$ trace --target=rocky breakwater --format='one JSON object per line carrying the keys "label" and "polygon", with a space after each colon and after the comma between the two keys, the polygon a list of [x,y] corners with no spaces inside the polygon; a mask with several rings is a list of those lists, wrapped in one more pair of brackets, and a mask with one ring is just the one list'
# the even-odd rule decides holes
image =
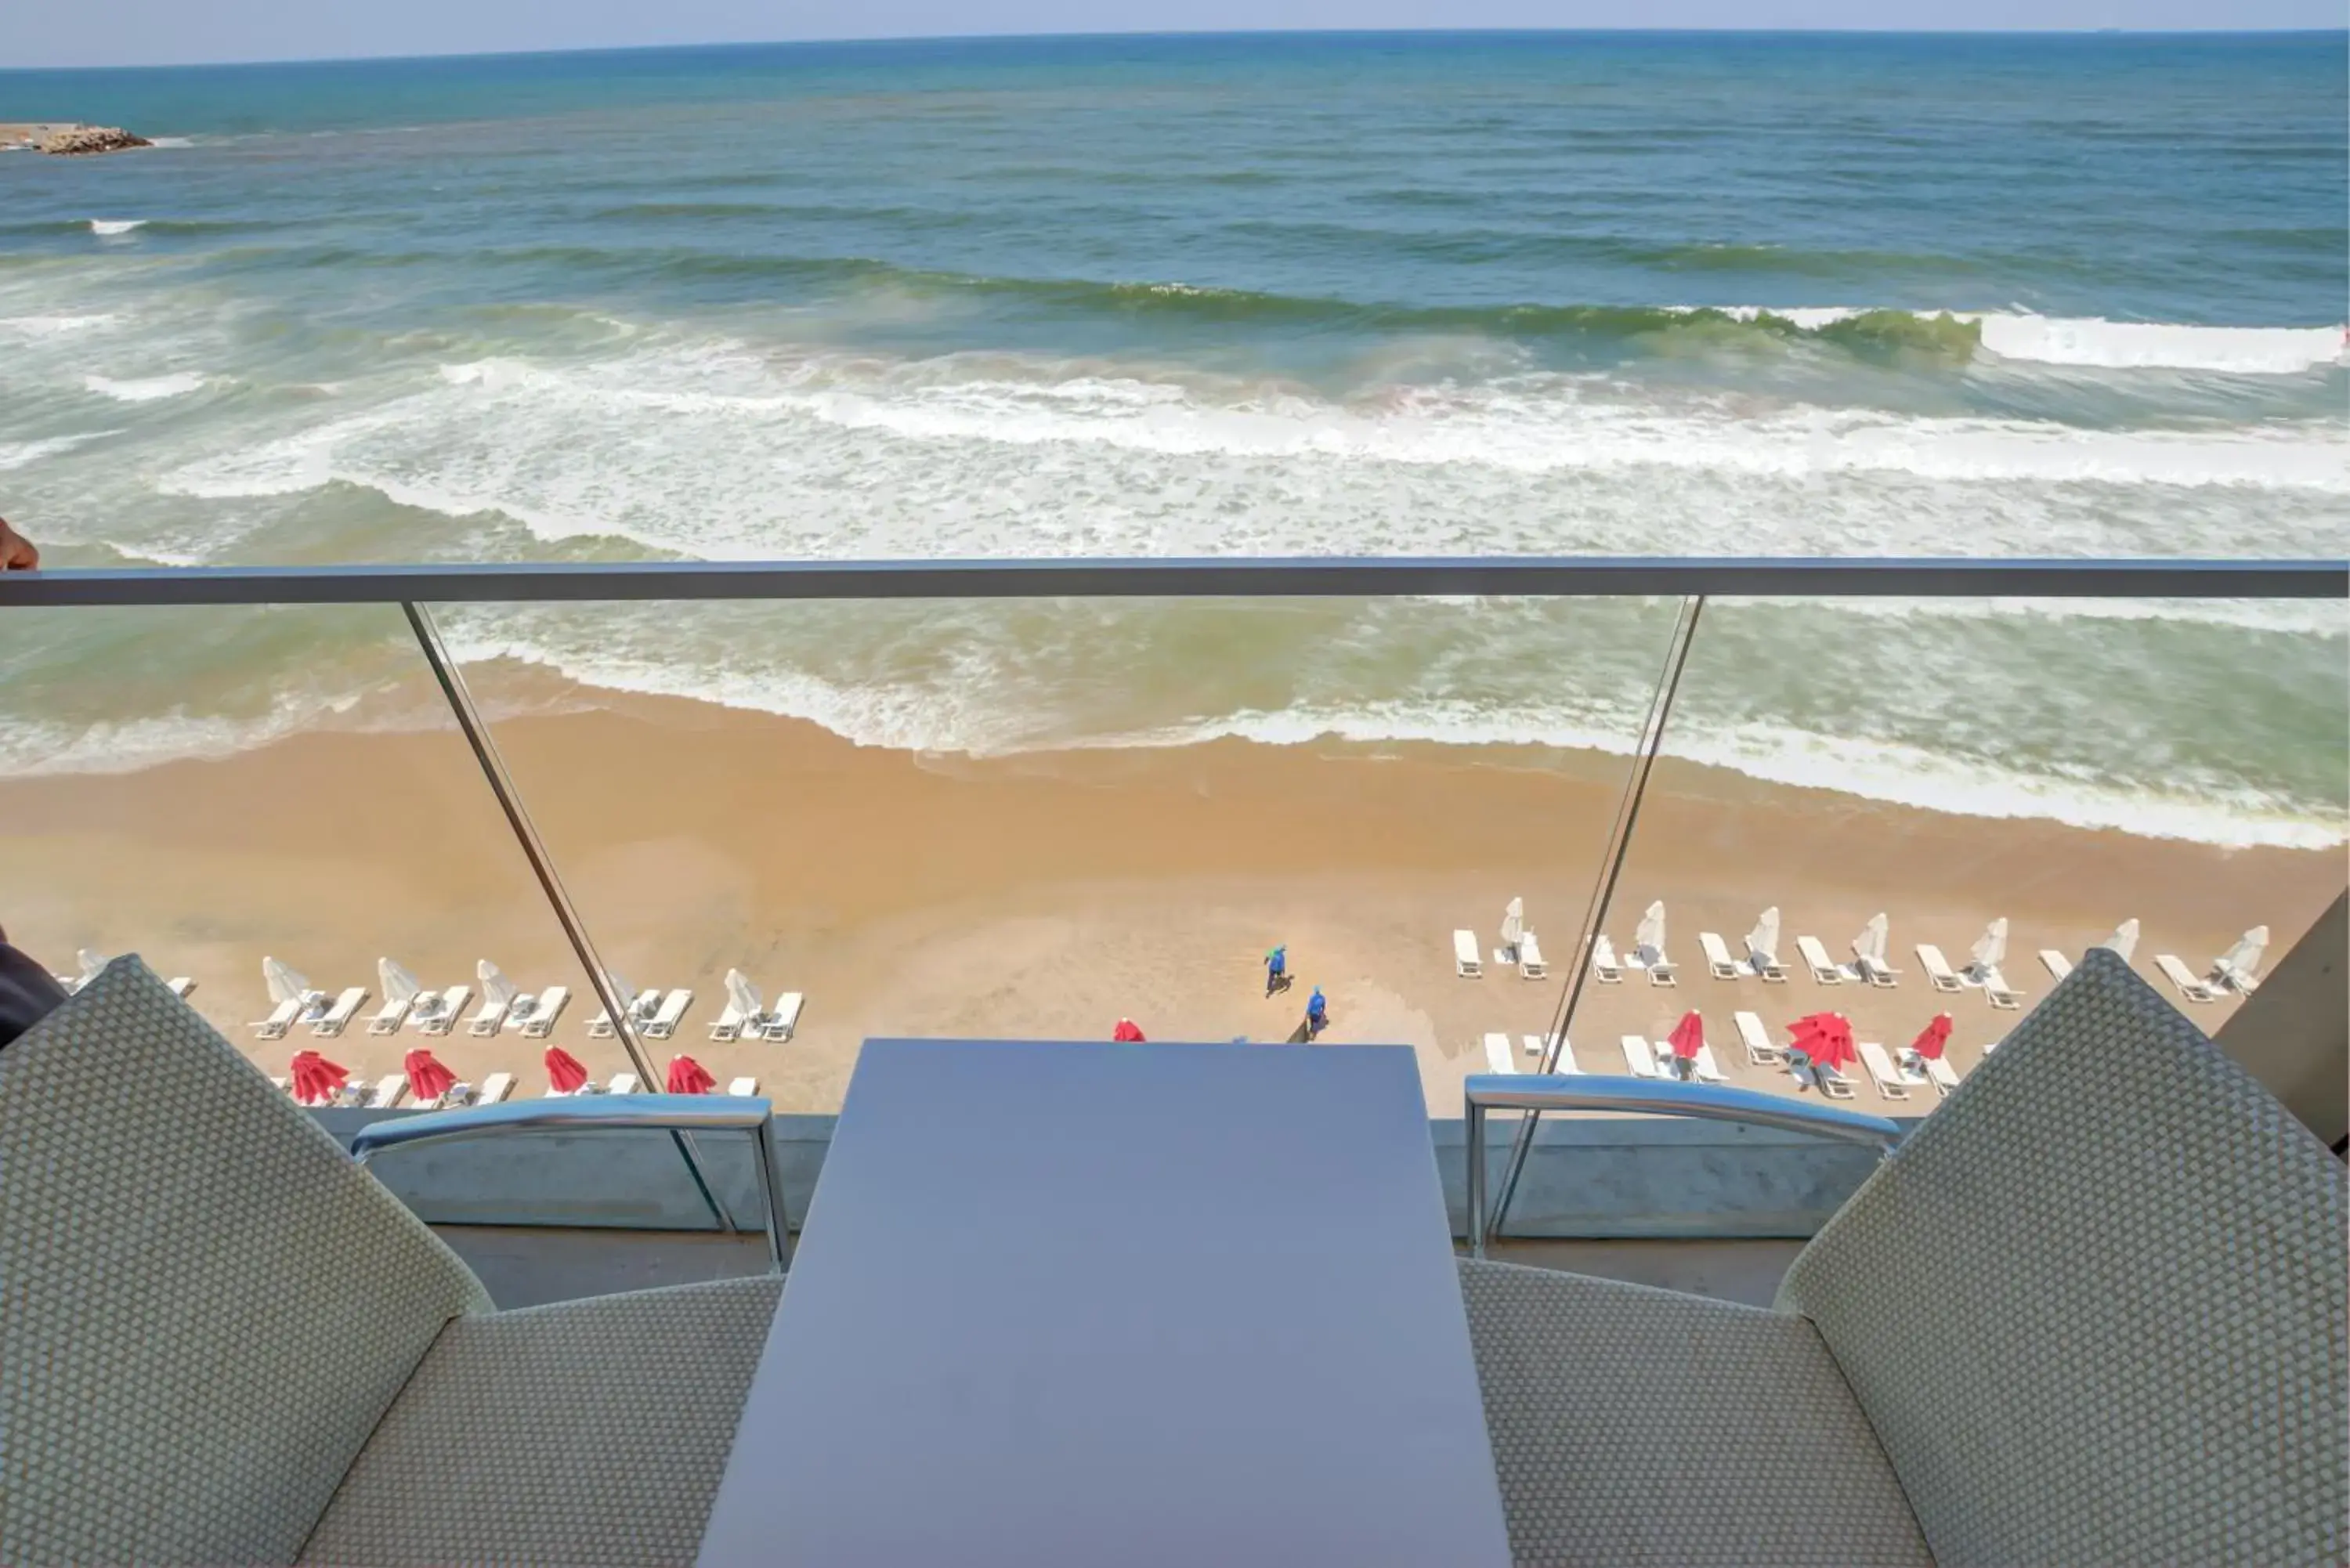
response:
{"label": "rocky breakwater", "polygon": [[78,156],[101,154],[152,146],[151,141],[120,128],[77,126],[53,132],[33,143],[36,151],[57,156]]}
{"label": "rocky breakwater", "polygon": [[80,156],[113,152],[154,145],[149,140],[116,127],[101,127],[75,123],[16,122],[0,124],[0,151],[32,151],[64,156]]}

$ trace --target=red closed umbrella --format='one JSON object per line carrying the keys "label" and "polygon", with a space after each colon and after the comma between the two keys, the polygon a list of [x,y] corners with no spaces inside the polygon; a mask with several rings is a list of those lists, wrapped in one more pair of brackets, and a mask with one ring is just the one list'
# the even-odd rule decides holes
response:
{"label": "red closed umbrella", "polygon": [[326,1059],[315,1050],[302,1050],[294,1054],[290,1066],[295,1099],[304,1105],[323,1105],[332,1102],[348,1076],[345,1068]]}
{"label": "red closed umbrella", "polygon": [[558,1045],[549,1047],[545,1054],[544,1061],[551,1086],[559,1093],[567,1095],[577,1093],[588,1081],[588,1072],[579,1062]]}
{"label": "red closed umbrella", "polygon": [[712,1093],[715,1087],[715,1078],[690,1055],[681,1054],[672,1059],[668,1070],[667,1091],[673,1095],[703,1095]]}
{"label": "red closed umbrella", "polygon": [[1684,1015],[1668,1037],[1669,1044],[1674,1054],[1684,1061],[1694,1061],[1705,1044],[1701,1014],[1696,1011],[1690,1011]]}
{"label": "red closed umbrella", "polygon": [[1794,1047],[1804,1053],[1814,1067],[1837,1069],[1857,1059],[1848,1020],[1839,1013],[1823,1012],[1801,1018],[1790,1026]]}
{"label": "red closed umbrella", "polygon": [[1116,1043],[1146,1043],[1144,1033],[1131,1019],[1120,1018],[1115,1026],[1112,1038]]}
{"label": "red closed umbrella", "polygon": [[419,1048],[405,1054],[404,1068],[411,1097],[420,1102],[431,1103],[438,1100],[448,1092],[455,1081],[454,1074],[434,1057],[429,1048]]}
{"label": "red closed umbrella", "polygon": [[1937,1015],[1914,1041],[1912,1048],[1922,1057],[1928,1059],[1939,1059],[1943,1056],[1952,1027],[1952,1019],[1948,1013]]}

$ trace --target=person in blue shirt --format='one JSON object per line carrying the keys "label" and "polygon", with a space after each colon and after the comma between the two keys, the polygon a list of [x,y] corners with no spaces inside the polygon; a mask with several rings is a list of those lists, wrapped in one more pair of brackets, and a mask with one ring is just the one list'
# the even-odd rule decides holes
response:
{"label": "person in blue shirt", "polygon": [[1266,996],[1271,998],[1276,992],[1286,990],[1291,982],[1286,968],[1285,945],[1279,945],[1269,950],[1263,960],[1266,971]]}
{"label": "person in blue shirt", "polygon": [[1305,1017],[1309,1039],[1317,1036],[1328,1024],[1326,1000],[1318,985],[1312,992],[1307,1004]]}

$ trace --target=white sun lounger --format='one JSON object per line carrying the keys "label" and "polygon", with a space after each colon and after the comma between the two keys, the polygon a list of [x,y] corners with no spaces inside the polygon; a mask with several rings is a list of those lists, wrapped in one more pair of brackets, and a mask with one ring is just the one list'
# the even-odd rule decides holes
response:
{"label": "white sun lounger", "polygon": [[640,1078],[633,1073],[620,1073],[611,1079],[605,1092],[613,1095],[626,1095],[637,1093],[640,1085]]}
{"label": "white sun lounger", "polygon": [[[640,1033],[645,1025],[656,1015],[664,1001],[666,993],[658,989],[636,993],[627,1006],[627,1016]],[[596,1039],[613,1038],[616,1032],[608,1011],[600,1009],[587,1027],[588,1037]]]}
{"label": "white sun lounger", "polygon": [[[1711,1084],[1720,1084],[1727,1081],[1709,1044],[1701,1044],[1692,1063],[1693,1075],[1698,1081]],[[1669,1043],[1659,1043],[1661,1054],[1669,1054]]]}
{"label": "white sun lounger", "polygon": [[477,1106],[487,1106],[501,1103],[510,1096],[515,1080],[511,1073],[500,1072],[487,1075],[472,1102]]}
{"label": "white sun lounger", "polygon": [[1930,1083],[1939,1095],[1946,1096],[1958,1086],[1959,1078],[1945,1057],[1925,1058],[1912,1048],[1905,1047],[1898,1054],[1897,1060],[1905,1082]]}
{"label": "white sun lounger", "polygon": [[693,999],[692,990],[681,988],[671,992],[663,1001],[660,1009],[643,1026],[643,1033],[648,1039],[663,1040],[672,1037]]}
{"label": "white sun lounger", "polygon": [[1518,1070],[1510,1052],[1509,1039],[1506,1033],[1488,1033],[1483,1035],[1482,1042],[1489,1070],[1494,1074],[1514,1074]]}
{"label": "white sun lounger", "polygon": [[511,1004],[499,1002],[485,996],[481,1005],[467,1022],[468,1034],[476,1037],[488,1037],[496,1035],[504,1026]]}
{"label": "white sun lounger", "polygon": [[[1554,1072],[1559,1075],[1582,1075],[1583,1072],[1576,1059],[1570,1041],[1561,1035],[1557,1060]],[[1546,1039],[1541,1035],[1529,1034],[1523,1037],[1523,1047],[1528,1055],[1540,1058],[1546,1049]]]}
{"label": "white sun lounger", "polygon": [[1626,1034],[1620,1037],[1620,1046],[1627,1071],[1634,1076],[1647,1078],[1659,1076],[1654,1047],[1650,1042],[1639,1035]]}
{"label": "white sun lounger", "polygon": [[350,987],[341,992],[334,1002],[312,1027],[314,1035],[324,1038],[331,1038],[340,1035],[356,1015],[370,993],[367,987]]}
{"label": "white sun lounger", "polygon": [[1805,935],[1796,938],[1798,951],[1815,983],[1825,986],[1840,985],[1844,980],[1843,972],[1832,961],[1823,943],[1815,937]]}
{"label": "white sun lounger", "polygon": [[1856,1092],[1854,1081],[1835,1069],[1815,1065],[1813,1070],[1814,1077],[1823,1094],[1831,1098],[1843,1099],[1854,1099]]}
{"label": "white sun lounger", "polygon": [[378,1081],[367,1102],[367,1108],[385,1109],[396,1107],[409,1092],[405,1075],[388,1075]]}
{"label": "white sun lounger", "polygon": [[1957,992],[1962,989],[1962,984],[1958,975],[1950,969],[1938,945],[1922,943],[1916,945],[1914,950],[1932,988],[1939,992]]}
{"label": "white sun lounger", "polygon": [[775,999],[759,1031],[762,1038],[772,1043],[787,1042],[793,1038],[805,1004],[805,994],[797,992],[785,992]]}
{"label": "white sun lounger", "polygon": [[1518,950],[1518,966],[1523,978],[1529,980],[1538,980],[1547,977],[1547,965],[1540,949],[1535,933],[1530,930],[1522,932]]}
{"label": "white sun lounger", "polygon": [[1473,931],[1457,929],[1453,934],[1453,949],[1457,975],[1461,978],[1481,978],[1483,972],[1482,962]]}
{"label": "white sun lounger", "polygon": [[167,988],[176,996],[184,1000],[196,989],[197,982],[192,978],[182,976],[167,981]]}
{"label": "white sun lounger", "polygon": [[411,1006],[407,1023],[420,1033],[431,1036],[446,1036],[455,1024],[473,992],[469,986],[458,985],[437,992],[430,991],[421,992]]}
{"label": "white sun lounger", "polygon": [[1623,968],[1608,938],[1602,935],[1595,937],[1591,960],[1594,975],[1602,983],[1614,984],[1622,982]]}
{"label": "white sun lounger", "polygon": [[1895,1069],[1882,1044],[1877,1042],[1858,1042],[1856,1047],[1858,1056],[1880,1096],[1891,1100],[1907,1100],[1909,1093],[1908,1085]]}
{"label": "white sun lounger", "polygon": [[1986,1000],[1993,1008],[2012,1011],[2020,1009],[2022,993],[2009,985],[1998,968],[1986,968],[1981,972],[1981,988]]}
{"label": "white sun lounger", "polygon": [[1642,950],[1625,961],[1626,967],[1645,970],[1651,985],[1660,987],[1677,987],[1678,966],[1659,953],[1653,954]]}
{"label": "white sun lounger", "polygon": [[1900,971],[1879,963],[1871,956],[1856,951],[1852,972],[1858,981],[1874,987],[1888,989],[1897,987]]}
{"label": "white sun lounger", "polygon": [[388,999],[370,1020],[367,1033],[371,1035],[390,1035],[396,1033],[407,1017],[415,1001],[425,993],[419,992],[419,997],[401,1000]]}
{"label": "white sun lounger", "polygon": [[1733,1012],[1734,1023],[1752,1065],[1779,1065],[1785,1061],[1783,1050],[1773,1042],[1759,1016],[1750,1012]]}
{"label": "white sun lounger", "polygon": [[1700,931],[1699,941],[1710,972],[1714,979],[1735,980],[1752,971],[1742,967],[1732,956],[1724,940],[1718,932]]}
{"label": "white sun lounger", "polygon": [[567,987],[559,984],[548,987],[536,995],[529,1009],[518,1018],[510,1012],[509,1024],[518,1023],[522,1035],[530,1038],[546,1038],[567,1007],[570,993]]}
{"label": "white sun lounger", "polygon": [[742,1076],[730,1081],[726,1092],[730,1096],[742,1097],[756,1096],[758,1090],[758,1080],[752,1076]]}
{"label": "white sun lounger", "polygon": [[2169,980],[2186,1000],[2200,1003],[2208,1003],[2219,1000],[2219,992],[2197,977],[2176,954],[2158,954],[2154,960],[2158,971]]}
{"label": "white sun lounger", "polygon": [[712,1043],[731,1043],[739,1039],[745,1026],[756,1014],[747,1017],[730,1000],[723,1009],[721,1014],[710,1024],[708,1037]]}
{"label": "white sun lounger", "polygon": [[2061,982],[2070,975],[2073,966],[2071,961],[2061,950],[2051,949],[2038,950],[2038,957],[2054,979]]}
{"label": "white sun lounger", "polygon": [[251,1026],[258,1037],[265,1040],[276,1040],[284,1037],[307,1005],[307,998],[292,998],[278,1003],[265,1019],[255,1022]]}

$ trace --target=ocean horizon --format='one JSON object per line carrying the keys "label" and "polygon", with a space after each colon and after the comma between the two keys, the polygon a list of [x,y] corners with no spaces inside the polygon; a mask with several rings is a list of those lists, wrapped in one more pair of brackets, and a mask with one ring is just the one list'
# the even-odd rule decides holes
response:
{"label": "ocean horizon", "polygon": [[[0,506],[61,566],[479,559],[1482,554],[2339,556],[2350,550],[2345,34],[1570,33],[1124,35],[847,42],[0,74],[0,119],[119,122],[161,145],[102,161],[0,156]],[[681,695],[811,720],[861,743],[972,753],[1243,739],[1626,748],[1636,736],[1670,606],[1404,600],[1366,606],[528,607],[449,614],[461,654],[536,666],[591,689]],[[1668,750],[1763,779],[1976,815],[2030,816],[2218,844],[2340,845],[2350,811],[2350,616],[2333,604],[1728,603],[1711,607]],[[11,699],[0,772],[92,771],[237,750],[315,726],[402,722],[377,698],[416,671],[390,617],[292,611],[10,615],[0,634]]]}

